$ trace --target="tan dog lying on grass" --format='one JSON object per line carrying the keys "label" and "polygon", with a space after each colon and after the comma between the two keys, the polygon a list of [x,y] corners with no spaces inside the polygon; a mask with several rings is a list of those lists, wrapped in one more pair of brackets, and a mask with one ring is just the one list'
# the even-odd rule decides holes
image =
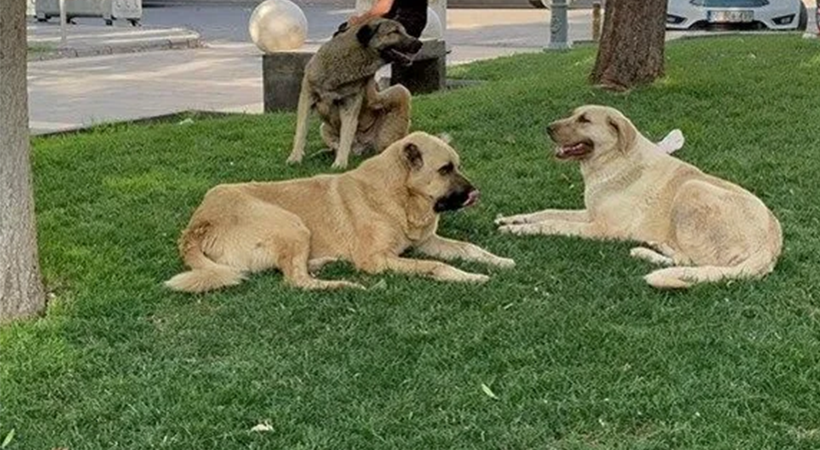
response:
{"label": "tan dog lying on grass", "polygon": [[428,134],[416,132],[393,144],[381,154],[362,163],[357,169],[338,175],[321,175],[310,178],[278,182],[233,184],[219,185],[208,192],[181,236],[179,250],[184,261],[192,270],[175,276],[166,282],[167,287],[180,291],[201,292],[241,283],[246,273],[275,268],[281,270],[288,284],[307,289],[325,289],[362,286],[344,281],[327,281],[314,278],[311,274],[330,261],[343,260],[352,262],[357,269],[370,273],[387,271],[423,275],[442,281],[486,282],[489,276],[465,272],[441,262],[406,258],[399,256],[410,248],[434,257],[475,261],[502,267],[514,267],[513,260],[496,256],[472,244],[444,238],[436,235],[439,213],[469,206],[477,201],[478,191],[459,173],[459,156],[448,144]]}
{"label": "tan dog lying on grass", "polygon": [[768,208],[753,194],[734,184],[704,173],[695,167],[666,154],[638,132],[632,123],[617,110],[600,106],[585,106],[577,109],[571,117],[551,123],[547,132],[558,145],[556,157],[580,161],[585,187],[584,198],[586,209],[577,211],[551,210],[496,219],[501,231],[521,235],[538,234],[577,236],[602,239],[639,240],[652,248],[635,247],[630,255],[661,265],[677,266],[654,271],[644,278],[650,285],[660,288],[684,288],[700,282],[712,282],[728,278],[759,278],[772,271],[781,252],[782,234],[779,222]]}

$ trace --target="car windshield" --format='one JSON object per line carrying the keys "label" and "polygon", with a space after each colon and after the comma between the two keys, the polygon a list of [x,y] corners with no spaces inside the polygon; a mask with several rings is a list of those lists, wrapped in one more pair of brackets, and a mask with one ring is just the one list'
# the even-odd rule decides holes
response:
{"label": "car windshield", "polygon": [[690,3],[696,6],[713,7],[730,7],[734,8],[741,7],[761,7],[769,4],[769,0],[691,0]]}

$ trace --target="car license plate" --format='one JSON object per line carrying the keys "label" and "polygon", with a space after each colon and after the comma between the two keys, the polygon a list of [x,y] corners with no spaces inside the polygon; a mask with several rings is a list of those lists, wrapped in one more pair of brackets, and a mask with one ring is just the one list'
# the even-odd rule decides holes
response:
{"label": "car license plate", "polygon": [[754,21],[754,11],[748,10],[711,10],[707,12],[707,20],[712,23],[746,23]]}

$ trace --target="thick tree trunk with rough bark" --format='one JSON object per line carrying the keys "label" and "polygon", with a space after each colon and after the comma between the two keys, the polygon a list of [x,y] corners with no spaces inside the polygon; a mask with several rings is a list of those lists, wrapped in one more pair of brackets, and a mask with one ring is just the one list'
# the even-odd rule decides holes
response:
{"label": "thick tree trunk with rough bark", "polygon": [[38,261],[29,153],[29,144],[26,66],[27,50],[25,12],[26,0],[0,0],[0,323],[31,316],[42,311],[46,305]]}
{"label": "thick tree trunk with rough bark", "polygon": [[599,46],[596,63],[590,78],[592,83],[614,90],[626,90],[638,85],[647,84],[664,75],[664,53],[667,0],[607,0],[606,4],[604,24]]}

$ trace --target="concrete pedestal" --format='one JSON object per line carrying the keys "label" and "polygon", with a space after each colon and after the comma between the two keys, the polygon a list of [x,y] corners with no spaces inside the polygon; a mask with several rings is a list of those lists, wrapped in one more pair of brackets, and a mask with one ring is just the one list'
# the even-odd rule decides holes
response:
{"label": "concrete pedestal", "polygon": [[315,52],[309,51],[287,51],[271,53],[263,55],[263,84],[264,112],[285,111],[296,111],[305,67],[308,62]]}
{"label": "concrete pedestal", "polygon": [[547,50],[565,50],[570,49],[572,45],[568,38],[568,17],[567,13],[568,7],[568,0],[550,0],[550,3],[544,2],[550,5],[551,11],[550,39]]}
{"label": "concrete pedestal", "polygon": [[392,65],[391,85],[402,84],[413,94],[424,94],[446,89],[446,51],[445,42],[441,40],[424,41],[423,47],[416,56],[412,65],[408,66],[403,66],[396,64]]}

